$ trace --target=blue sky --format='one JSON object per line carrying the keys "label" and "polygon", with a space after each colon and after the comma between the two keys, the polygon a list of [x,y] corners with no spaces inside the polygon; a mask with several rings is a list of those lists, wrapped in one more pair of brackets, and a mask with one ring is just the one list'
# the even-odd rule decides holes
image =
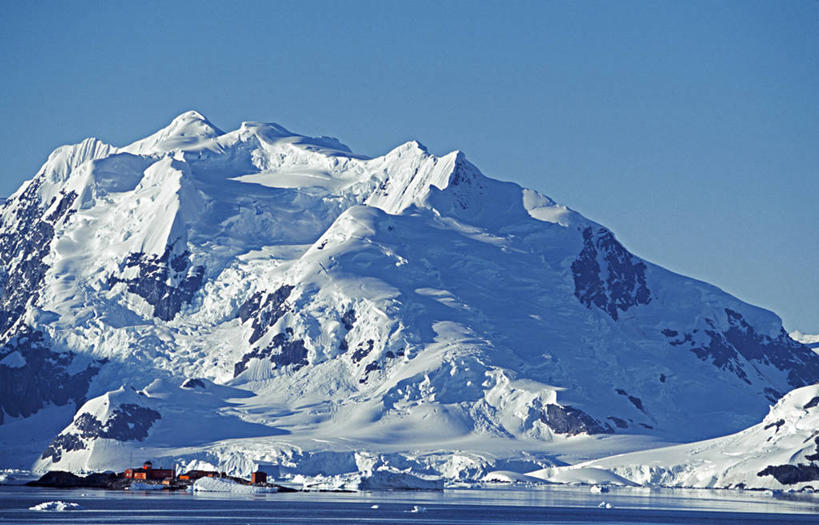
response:
{"label": "blue sky", "polygon": [[275,121],[299,133],[335,135],[358,152],[377,155],[416,137],[436,154],[459,148],[488,175],[538,189],[612,229],[631,251],[663,266],[713,283],[747,301],[777,311],[788,329],[819,330],[819,1],[756,2],[747,1],[545,2],[5,2],[0,20],[0,194],[8,194],[33,175],[54,147],[93,135],[117,146],[149,134],[186,109],[197,109],[225,130],[245,120]]}

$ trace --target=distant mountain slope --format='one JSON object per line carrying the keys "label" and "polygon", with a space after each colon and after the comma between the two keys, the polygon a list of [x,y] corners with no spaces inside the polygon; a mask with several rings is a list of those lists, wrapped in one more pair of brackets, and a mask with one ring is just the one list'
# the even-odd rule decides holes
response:
{"label": "distant mountain slope", "polygon": [[815,351],[819,351],[819,334],[812,335],[803,333],[798,331],[795,331],[790,333],[791,338],[798,342],[803,344],[809,347]]}
{"label": "distant mountain slope", "polygon": [[819,488],[819,384],[794,390],[780,400],[760,423],[736,434],[707,441],[622,455],[556,470],[604,469],[638,484],[690,487],[800,489],[807,487],[814,489]]}
{"label": "distant mountain slope", "polygon": [[[454,449],[466,441],[479,450],[485,439],[514,452],[525,442],[541,448],[586,434],[645,435],[664,440],[694,440],[728,434],[755,423],[784,392],[819,381],[819,355],[787,336],[777,315],[745,303],[708,284],[680,276],[634,256],[607,230],[537,192],[484,176],[460,151],[437,158],[415,141],[373,159],[354,154],[336,139],[304,137],[275,124],[250,122],[224,133],[197,112],[186,112],[152,136],[121,148],[93,139],[56,149],[36,175],[3,205],[0,244],[3,272],[0,293],[0,415],[1,463],[39,460],[38,467],[77,470],[115,460],[106,450],[153,448],[167,457],[228,454],[259,460],[258,444],[268,439],[307,446],[329,438],[346,438],[367,447]],[[206,398],[213,414],[212,435],[198,427],[195,437],[173,431],[205,418],[183,381],[233,390]],[[223,432],[223,421],[233,421],[236,432]],[[30,428],[44,428],[32,442]]]}

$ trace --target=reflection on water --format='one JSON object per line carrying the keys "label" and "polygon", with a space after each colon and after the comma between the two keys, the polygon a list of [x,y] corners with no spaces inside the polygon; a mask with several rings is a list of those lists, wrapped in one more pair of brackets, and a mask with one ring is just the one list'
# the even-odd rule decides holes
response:
{"label": "reflection on water", "polygon": [[[63,490],[0,486],[0,523],[37,523],[130,524],[153,523],[195,524],[216,523],[463,523],[819,523],[819,494],[784,494],[771,496],[762,492],[746,491],[622,488],[606,493],[592,493],[588,487],[545,486],[521,488],[503,487],[476,489],[454,489],[438,492],[324,493],[293,493],[235,496],[208,494],[103,491],[83,489]],[[28,510],[32,505],[55,500],[78,503],[81,510],[61,512],[40,512]]]}

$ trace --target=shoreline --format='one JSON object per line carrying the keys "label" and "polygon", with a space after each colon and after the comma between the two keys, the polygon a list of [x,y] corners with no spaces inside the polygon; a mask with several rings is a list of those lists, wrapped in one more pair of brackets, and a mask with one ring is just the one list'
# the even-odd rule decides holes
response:
{"label": "shoreline", "polygon": [[[158,487],[150,490],[165,491],[192,491],[196,480],[190,480],[173,478],[170,482],[129,478],[112,472],[94,473],[83,476],[64,471],[49,471],[38,479],[26,482],[21,486],[63,489],[86,488],[120,491],[130,490],[132,486],[136,485]],[[210,479],[220,479],[227,480],[238,485],[272,489],[278,492],[299,492],[298,489],[270,483],[252,483],[244,479],[230,476],[220,476]]]}

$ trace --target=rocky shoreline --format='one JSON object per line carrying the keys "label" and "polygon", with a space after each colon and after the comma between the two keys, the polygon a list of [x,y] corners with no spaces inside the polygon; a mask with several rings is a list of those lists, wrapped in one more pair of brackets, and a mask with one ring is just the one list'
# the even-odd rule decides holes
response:
{"label": "rocky shoreline", "polygon": [[[168,483],[127,478],[113,472],[93,473],[83,476],[63,471],[49,471],[37,480],[27,482],[25,486],[68,489],[79,488],[90,488],[112,490],[129,490],[133,485],[140,486],[150,485],[156,486],[157,490],[166,490],[170,491],[189,490],[194,482],[190,480],[173,479]],[[265,483],[255,485],[271,488],[275,488],[277,492],[297,492],[297,489],[276,484]],[[242,485],[253,485],[246,480],[234,477],[223,478]]]}

